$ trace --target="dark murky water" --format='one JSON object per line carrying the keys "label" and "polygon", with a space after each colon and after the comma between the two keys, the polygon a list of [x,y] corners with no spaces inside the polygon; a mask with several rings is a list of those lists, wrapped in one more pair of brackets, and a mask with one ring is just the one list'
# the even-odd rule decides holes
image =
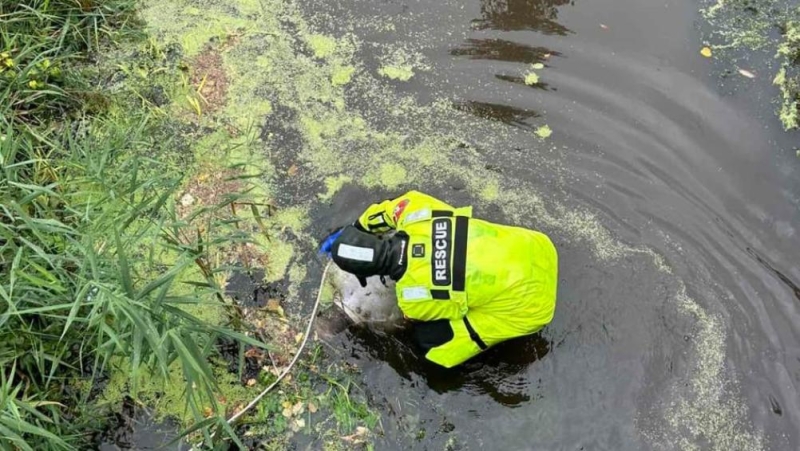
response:
{"label": "dark murky water", "polygon": [[[333,339],[343,358],[361,367],[364,386],[383,413],[384,436],[378,439],[376,449],[440,449],[454,441],[466,449],[720,449],[800,449],[800,316],[799,213],[800,163],[793,154],[799,135],[782,133],[767,99],[775,92],[766,77],[720,81],[713,63],[699,55],[702,28],[695,3],[670,0],[568,1],[551,0],[381,1],[342,0],[335,2],[308,2],[307,8],[345,19],[316,24],[334,35],[388,15],[398,25],[391,31],[356,27],[355,33],[366,43],[416,42],[433,68],[396,87],[424,100],[444,94],[459,109],[518,131],[531,131],[545,122],[556,132],[543,146],[530,134],[512,133],[494,148],[481,148],[486,164],[509,181],[525,181],[568,208],[591,210],[620,242],[652,249],[664,257],[672,272],[657,270],[651,255],[632,253],[610,260],[600,259],[582,242],[557,228],[538,224],[535,215],[520,221],[551,234],[560,252],[561,272],[557,313],[553,323],[537,337],[511,342],[456,371],[437,370],[415,356],[404,336],[355,328]],[[391,194],[345,190],[319,215],[334,215],[331,224],[356,215],[369,199]],[[460,186],[417,187],[458,204],[470,202]],[[538,86],[526,86],[521,75],[531,63],[543,63]],[[513,220],[489,208],[475,215],[499,221]]]}

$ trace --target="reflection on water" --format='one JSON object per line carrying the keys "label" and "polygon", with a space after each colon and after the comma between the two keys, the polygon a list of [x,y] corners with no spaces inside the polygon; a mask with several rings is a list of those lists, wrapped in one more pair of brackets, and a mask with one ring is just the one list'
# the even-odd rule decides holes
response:
{"label": "reflection on water", "polygon": [[536,47],[507,40],[494,38],[490,39],[467,39],[462,46],[450,51],[451,55],[456,56],[467,56],[471,59],[497,60],[524,63],[530,63],[545,62],[549,57],[562,55],[559,53],[544,47]]}
{"label": "reflection on water", "polygon": [[520,126],[527,126],[525,119],[540,117],[538,113],[534,111],[502,104],[476,101],[466,101],[453,105],[457,109],[468,112],[482,118],[499,121],[508,124]]}
{"label": "reflection on water", "polygon": [[398,375],[407,380],[415,376],[421,377],[429,388],[438,393],[453,391],[464,391],[475,394],[486,394],[501,405],[512,407],[530,401],[529,386],[531,382],[526,370],[550,352],[550,343],[539,334],[514,339],[497,345],[456,368],[449,369],[443,368],[428,361],[415,346],[411,328],[389,333],[367,327],[353,326],[347,332],[348,337],[357,347],[352,351],[356,356],[362,351],[372,359],[385,362],[396,371]]}
{"label": "reflection on water", "polygon": [[549,90],[549,84],[538,80],[535,84],[529,85],[525,82],[525,78],[521,76],[515,75],[508,75],[498,74],[494,76],[498,79],[512,83],[525,85],[532,89]]}
{"label": "reflection on water", "polygon": [[179,428],[172,420],[158,421],[154,420],[154,412],[136,405],[132,398],[126,396],[123,400],[119,413],[113,413],[113,420],[109,422],[108,429],[101,434],[97,446],[98,451],[122,451],[175,450],[188,449],[188,445],[181,443],[174,443]]}
{"label": "reflection on water", "polygon": [[759,255],[751,248],[747,246],[746,251],[764,267],[771,272],[793,292],[795,297],[800,301],[800,287],[782,272],[777,269],[765,259]]}
{"label": "reflection on water", "polygon": [[516,30],[536,30],[547,34],[566,35],[572,31],[555,21],[558,17],[558,7],[568,4],[572,4],[572,0],[481,0],[481,18],[473,20],[473,27],[480,30],[491,29],[507,31]]}

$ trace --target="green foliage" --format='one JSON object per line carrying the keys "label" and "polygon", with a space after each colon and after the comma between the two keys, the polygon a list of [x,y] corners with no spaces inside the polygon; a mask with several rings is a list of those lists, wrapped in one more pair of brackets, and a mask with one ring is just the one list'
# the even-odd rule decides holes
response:
{"label": "green foliage", "polygon": [[369,429],[373,429],[377,424],[378,418],[374,412],[370,411],[365,402],[352,399],[350,394],[351,388],[351,384],[348,380],[344,385],[336,383],[331,387],[331,391],[327,393],[328,398],[323,398],[329,401],[328,407],[330,407],[337,424],[342,431],[353,431],[358,425],[363,424]]}
{"label": "green foliage", "polygon": [[133,28],[123,26],[132,20],[135,0],[25,0],[16,2],[0,2],[0,95],[3,99],[0,109],[0,115],[11,117],[14,121],[39,122],[62,117],[77,108],[90,95],[87,83],[80,75],[70,68],[96,51],[103,41],[117,37],[120,32],[132,32]]}
{"label": "green foliage", "polygon": [[[65,441],[48,430],[44,425],[58,424],[59,419],[57,413],[56,403],[37,400],[25,397],[22,384],[14,384],[4,373],[0,372],[0,433],[4,437],[0,444],[4,449],[9,448],[30,451],[34,450],[30,443],[40,441],[47,444],[51,449],[70,449]],[[11,367],[11,372],[13,375],[15,368]],[[29,438],[34,436],[35,440]]]}
{"label": "green foliage", "polygon": [[[211,322],[194,313],[207,308],[226,308],[218,283],[220,270],[209,259],[216,249],[249,239],[208,214],[200,227],[191,222],[210,210],[228,208],[245,195],[232,195],[187,217],[176,215],[174,199],[182,182],[182,171],[157,157],[170,150],[170,142],[161,138],[169,124],[163,116],[139,107],[116,116],[108,107],[114,99],[103,91],[92,91],[80,64],[106,40],[119,38],[121,33],[135,34],[136,28],[130,26],[133,0],[45,0],[0,3],[0,260],[0,449],[85,449],[86,427],[96,422],[101,412],[85,412],[76,416],[92,394],[91,382],[121,358],[130,370],[130,391],[136,394],[140,368],[147,368],[165,380],[177,361],[181,370],[187,410],[197,419],[194,429],[209,438],[212,427],[221,435],[234,433],[224,421],[224,407],[216,403],[216,379],[209,361],[217,338],[223,336],[261,347],[265,345],[229,328],[224,317]],[[89,387],[76,394],[66,388],[78,381]],[[209,401],[215,415],[205,420]]]}
{"label": "green foliage", "polygon": [[[795,2],[784,0],[709,0],[701,11],[702,15],[713,26],[708,38],[714,51],[723,54],[728,50],[744,50],[753,51],[766,50],[774,53],[779,62],[773,81],[780,91],[777,114],[785,130],[796,129],[800,124],[800,25],[800,11]],[[776,27],[780,30],[781,38],[776,40]],[[728,57],[737,58],[734,54],[728,53]]]}
{"label": "green foliage", "polygon": [[800,70],[798,66],[800,62],[800,21],[790,21],[785,24],[782,40],[775,56],[781,60],[781,68],[773,81],[779,88],[781,92],[780,106],[778,114],[786,130],[797,128],[800,124]]}

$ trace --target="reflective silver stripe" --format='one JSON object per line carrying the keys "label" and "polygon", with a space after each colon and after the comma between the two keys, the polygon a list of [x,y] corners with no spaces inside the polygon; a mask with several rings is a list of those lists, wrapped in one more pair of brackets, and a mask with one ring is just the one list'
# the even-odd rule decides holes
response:
{"label": "reflective silver stripe", "polygon": [[431,297],[429,290],[425,287],[410,287],[402,289],[402,297],[407,301],[421,300],[426,299],[430,299]]}
{"label": "reflective silver stripe", "polygon": [[424,208],[426,209],[421,209],[407,214],[403,221],[404,226],[412,223],[430,218],[431,213],[430,209]]}
{"label": "reflective silver stripe", "polygon": [[344,244],[340,244],[337,251],[337,255],[340,257],[359,261],[372,262],[374,255],[374,249],[370,248],[360,247]]}

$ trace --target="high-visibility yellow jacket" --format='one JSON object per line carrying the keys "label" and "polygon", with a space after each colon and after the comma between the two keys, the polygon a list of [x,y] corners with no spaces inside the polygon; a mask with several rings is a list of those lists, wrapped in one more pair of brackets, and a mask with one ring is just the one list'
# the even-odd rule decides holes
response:
{"label": "high-visibility yellow jacket", "polygon": [[362,228],[373,233],[384,233],[394,230],[405,232],[409,237],[407,248],[407,269],[396,285],[399,307],[408,318],[423,321],[449,319],[455,336],[450,342],[430,350],[426,355],[427,359],[446,367],[458,365],[488,347],[508,339],[534,333],[550,322],[555,312],[557,284],[557,253],[550,239],[542,233],[518,227],[499,225],[472,217],[472,207],[456,208],[423,193],[411,191],[394,199],[371,205],[358,220]]}

